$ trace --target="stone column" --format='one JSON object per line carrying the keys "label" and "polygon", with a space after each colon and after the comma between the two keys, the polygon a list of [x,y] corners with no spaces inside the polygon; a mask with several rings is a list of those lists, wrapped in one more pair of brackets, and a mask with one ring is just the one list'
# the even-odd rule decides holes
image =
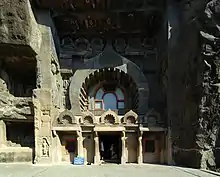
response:
{"label": "stone column", "polygon": [[94,163],[96,164],[100,164],[100,154],[99,145],[99,141],[98,132],[94,132],[94,138],[95,148]]}
{"label": "stone column", "polygon": [[84,156],[83,153],[83,141],[82,132],[81,131],[77,131],[77,147],[78,155],[79,157],[83,157]]}
{"label": "stone column", "polygon": [[143,132],[141,131],[139,132],[138,143],[138,164],[142,164],[143,162],[143,149],[142,140]]}
{"label": "stone column", "polygon": [[167,134],[167,139],[166,137],[167,141],[167,163],[170,165],[174,164],[172,162],[172,144],[171,133],[171,129],[169,126]]}
{"label": "stone column", "polygon": [[7,146],[6,145],[6,126],[4,121],[2,120],[0,120],[0,148],[3,147]]}
{"label": "stone column", "polygon": [[126,142],[125,131],[122,131],[121,141],[122,145],[121,161],[121,164],[125,164],[126,162],[126,155],[125,154],[126,144],[125,140]]}

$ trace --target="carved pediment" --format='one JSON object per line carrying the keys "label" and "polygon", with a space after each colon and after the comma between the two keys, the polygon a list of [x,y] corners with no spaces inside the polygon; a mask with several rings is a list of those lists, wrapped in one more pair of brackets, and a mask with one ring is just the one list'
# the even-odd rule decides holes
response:
{"label": "carved pediment", "polygon": [[76,118],[74,116],[69,110],[67,110],[63,111],[59,116],[58,119],[58,123],[61,124],[67,125],[68,124],[77,124]]}
{"label": "carved pediment", "polygon": [[92,124],[96,123],[94,114],[92,112],[88,111],[87,111],[83,113],[82,118],[82,123],[86,125],[88,124]]}
{"label": "carved pediment", "polygon": [[138,115],[133,111],[131,110],[125,114],[124,119],[124,123],[127,124],[136,124],[138,119]]}
{"label": "carved pediment", "polygon": [[152,110],[148,111],[146,115],[144,116],[143,123],[148,125],[149,126],[155,126],[159,123],[160,119],[160,114],[156,111],[154,109],[150,109]]}
{"label": "carved pediment", "polygon": [[101,123],[104,124],[118,124],[119,122],[118,115],[113,111],[109,109],[109,110],[102,114],[101,118],[99,119],[101,119]]}

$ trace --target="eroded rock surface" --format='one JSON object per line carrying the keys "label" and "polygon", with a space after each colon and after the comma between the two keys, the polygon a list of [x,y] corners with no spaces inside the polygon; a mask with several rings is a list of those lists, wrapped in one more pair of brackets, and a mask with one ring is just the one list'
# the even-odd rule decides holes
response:
{"label": "eroded rock surface", "polygon": [[[220,3],[216,0],[208,1],[202,0],[195,0],[191,1],[173,1],[168,8],[169,19],[169,48],[168,71],[169,75],[168,84],[170,86],[168,92],[168,115],[172,129],[173,153],[173,159],[176,164],[193,167],[215,169],[219,157],[215,153],[218,148],[216,143],[218,138],[219,126],[219,59],[219,27]],[[191,159],[190,161],[186,159]]]}
{"label": "eroded rock surface", "polygon": [[29,0],[1,0],[0,5],[0,54],[8,56],[9,54],[13,56],[19,54],[23,56],[29,56],[36,55],[38,52],[40,48],[41,39],[41,35],[38,29],[37,24],[34,17]]}

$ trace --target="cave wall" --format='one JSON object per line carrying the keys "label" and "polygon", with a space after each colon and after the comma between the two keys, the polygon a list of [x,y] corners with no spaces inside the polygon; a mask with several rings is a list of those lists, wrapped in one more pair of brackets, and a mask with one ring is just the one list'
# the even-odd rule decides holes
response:
{"label": "cave wall", "polygon": [[168,124],[171,129],[173,164],[199,168],[208,168],[212,169],[216,168],[216,162],[219,161],[218,151],[216,146],[217,134],[219,130],[218,116],[219,114],[219,106],[218,77],[219,79],[218,44],[219,28],[217,18],[219,15],[219,2],[214,0],[210,1],[202,0],[195,0],[188,2],[189,1],[170,1],[167,8],[168,20],[168,28],[169,32],[168,37],[168,64],[167,68],[168,78],[167,96],[168,114]]}
{"label": "cave wall", "polygon": [[[220,69],[219,57],[220,31],[220,2],[217,0],[171,0],[167,2],[166,15],[157,39],[157,43],[158,53],[154,76],[156,86],[161,88],[160,93],[155,92],[150,99],[152,100],[150,107],[157,106],[165,116],[167,111],[167,126],[171,131],[172,153],[173,164],[178,165],[199,168],[208,168],[213,169],[220,168],[220,144],[219,117]],[[35,9],[35,17],[28,0],[17,1],[3,0],[0,3],[0,72],[0,131],[6,130],[4,121],[19,120],[33,122],[35,117],[35,131],[36,155],[35,162],[52,162],[56,155],[56,150],[53,149],[53,144],[57,143],[50,130],[53,120],[65,107],[61,102],[63,87],[66,87],[61,78],[57,52],[60,48],[55,48],[55,44],[59,45],[55,28],[48,10],[40,10]],[[19,86],[27,78],[23,77],[16,78],[19,72],[27,70],[21,74],[24,76],[32,70],[36,77],[30,77],[31,82]],[[43,158],[40,149],[43,141],[47,141],[49,148],[49,155]],[[147,63],[141,60],[135,60],[136,64],[146,69],[146,73],[152,66],[148,69]],[[0,136],[0,145],[5,142],[5,137]],[[18,65],[23,67],[18,69]],[[37,73],[34,72],[37,67]],[[30,94],[27,90],[31,90]],[[158,97],[155,102],[156,95]]]}

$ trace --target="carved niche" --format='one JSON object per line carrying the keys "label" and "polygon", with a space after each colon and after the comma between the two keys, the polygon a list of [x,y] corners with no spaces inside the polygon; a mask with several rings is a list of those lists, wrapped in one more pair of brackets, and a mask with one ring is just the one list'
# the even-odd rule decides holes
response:
{"label": "carved niche", "polygon": [[158,126],[158,125],[160,121],[160,114],[153,109],[151,109],[151,110],[147,112],[148,113],[144,116],[143,123],[143,124],[147,124],[149,126]]}
{"label": "carved niche", "polygon": [[43,138],[42,141],[42,146],[41,144],[42,148],[42,152],[41,150],[42,156],[43,157],[49,157],[49,144],[46,138]]}
{"label": "carved niche", "polygon": [[116,38],[113,42],[113,44],[112,44],[115,51],[119,53],[124,53],[125,49],[127,45],[127,43],[125,39],[121,38],[117,39]]}
{"label": "carved niche", "polygon": [[69,110],[66,110],[60,114],[58,119],[58,123],[61,124],[67,125],[70,124],[77,124],[76,118],[74,116]]}
{"label": "carved niche", "polygon": [[95,118],[95,116],[89,111],[87,111],[83,113],[82,120],[83,122],[82,123],[86,125],[90,125],[94,123],[96,123]]}
{"label": "carved niche", "polygon": [[73,40],[69,37],[64,37],[61,41],[61,47],[64,48],[72,48],[73,50]]}
{"label": "carved niche", "polygon": [[100,120],[102,124],[118,124],[119,123],[119,119],[117,115],[114,111],[110,110],[107,110],[109,111],[104,112],[101,117]]}
{"label": "carved niche", "polygon": [[125,114],[124,119],[124,123],[127,124],[136,124],[138,119],[138,115],[133,111],[131,110]]}
{"label": "carved niche", "polygon": [[79,52],[88,51],[90,48],[90,44],[88,40],[84,38],[79,38],[77,39],[76,39],[74,43],[75,49],[75,50]]}
{"label": "carved niche", "polygon": [[95,53],[100,52],[104,50],[105,44],[104,45],[104,40],[100,38],[93,38],[91,41],[91,46],[94,54]]}

